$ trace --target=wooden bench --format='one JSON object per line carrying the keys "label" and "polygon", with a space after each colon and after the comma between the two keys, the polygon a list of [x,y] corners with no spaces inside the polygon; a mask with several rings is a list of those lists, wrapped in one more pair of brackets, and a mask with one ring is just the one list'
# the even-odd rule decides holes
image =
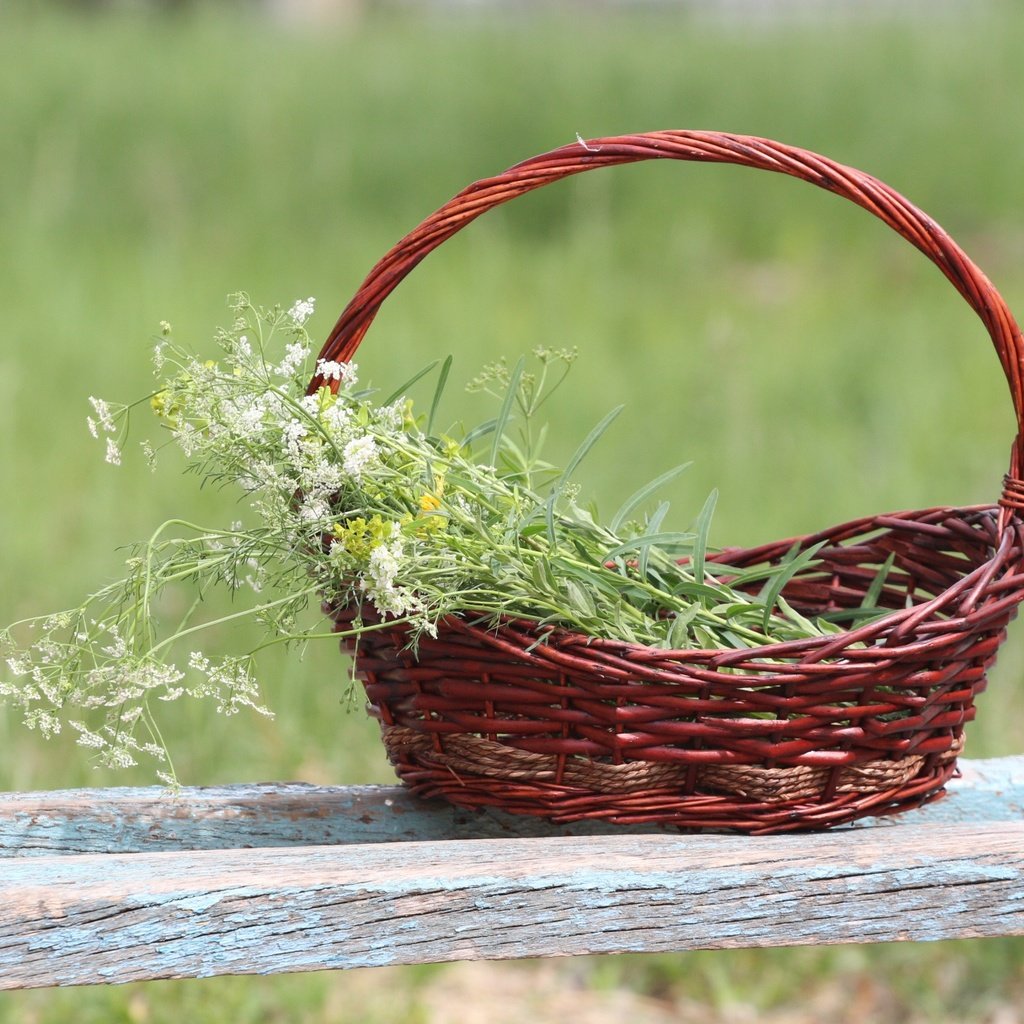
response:
{"label": "wooden bench", "polygon": [[498,813],[471,813],[415,800],[398,787],[341,787],[277,784],[188,789],[173,797],[158,788],[0,794],[0,989],[470,960],[600,953],[1024,935],[1024,757],[962,762],[962,773],[945,798],[899,817],[871,819],[832,833],[753,838],[595,825],[557,826]]}

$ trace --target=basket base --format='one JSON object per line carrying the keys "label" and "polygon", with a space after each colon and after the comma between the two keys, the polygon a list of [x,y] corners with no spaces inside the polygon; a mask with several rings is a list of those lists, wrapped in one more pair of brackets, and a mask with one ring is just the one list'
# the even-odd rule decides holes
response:
{"label": "basket base", "polygon": [[[495,808],[511,813],[538,817],[561,824],[583,821],[601,821],[621,825],[658,824],[686,830],[740,831],[754,835],[830,828],[867,816],[878,816],[907,810],[942,796],[946,784],[955,773],[958,749],[925,769],[925,758],[914,757],[891,763],[895,775],[910,775],[898,785],[881,786],[869,792],[853,789],[824,796],[821,789],[788,798],[770,799],[709,791],[685,793],[680,785],[656,784],[646,772],[656,765],[638,764],[645,776],[641,787],[631,793],[627,787],[605,792],[558,782],[537,780],[536,772],[525,766],[521,778],[510,778],[507,766],[502,773],[505,777],[468,770],[466,760],[422,749],[422,744],[409,742],[408,730],[383,727],[385,743],[399,779],[416,795],[424,799],[439,798],[468,811]],[[429,745],[429,737],[418,734]]]}

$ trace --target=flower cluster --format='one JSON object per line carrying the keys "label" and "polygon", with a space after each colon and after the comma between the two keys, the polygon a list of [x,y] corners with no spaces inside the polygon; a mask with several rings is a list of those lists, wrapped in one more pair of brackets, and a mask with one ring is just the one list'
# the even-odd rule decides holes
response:
{"label": "flower cluster", "polygon": [[[306,607],[321,600],[370,612],[356,617],[352,635],[387,620],[407,622],[413,645],[448,615],[529,618],[596,636],[663,647],[747,647],[836,631],[828,620],[808,622],[780,597],[785,578],[813,558],[813,549],[780,566],[738,570],[705,560],[713,495],[690,533],[661,533],[667,503],[645,516],[641,508],[667,474],[629,499],[607,527],[579,503],[571,475],[615,415],[611,414],[589,434],[563,471],[543,461],[536,412],[563,381],[576,353],[538,348],[534,371],[499,363],[486,368],[470,386],[496,396],[498,416],[472,431],[447,434],[433,425],[451,361],[441,367],[427,416],[416,417],[406,392],[427,370],[382,402],[360,387],[356,364],[315,357],[304,325],[315,308],[313,298],[297,301],[288,310],[256,308],[242,295],[233,298],[234,321],[217,335],[221,357],[202,360],[177,345],[166,323],[153,356],[159,383],[150,397],[128,407],[92,398],[88,430],[104,443],[106,461],[119,464],[131,414],[146,403],[202,479],[238,486],[248,501],[250,522],[213,530],[178,520],[163,525],[131,554],[124,579],[101,590],[74,611],[17,624],[0,634],[10,681],[0,680],[0,700],[19,706],[27,726],[51,736],[66,722],[103,765],[124,766],[147,754],[162,762],[162,778],[175,778],[154,714],[160,703],[187,697],[210,699],[224,715],[246,708],[265,714],[253,673],[253,656],[260,647],[332,633],[300,624]],[[162,622],[160,594],[183,583],[223,587],[249,604],[213,622],[193,623],[194,602],[180,622]],[[194,646],[194,633],[227,620],[253,617],[265,630],[264,639],[247,655],[215,662]],[[162,446],[146,441],[147,458],[156,463]]]}

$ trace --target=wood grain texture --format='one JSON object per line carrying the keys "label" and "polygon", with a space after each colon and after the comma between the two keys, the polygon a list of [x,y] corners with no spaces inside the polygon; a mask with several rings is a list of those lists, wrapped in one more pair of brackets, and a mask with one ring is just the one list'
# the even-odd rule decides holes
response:
{"label": "wood grain texture", "polygon": [[[0,794],[0,858],[72,854],[332,845],[336,844],[587,835],[675,834],[675,830],[651,826],[624,827],[590,822],[556,826],[537,819],[494,811],[468,812],[443,802],[417,800],[401,787],[372,786],[334,787],[273,783],[183,789],[176,797],[158,787]],[[862,819],[851,828],[1024,820],[1024,756],[985,760],[961,761],[962,778],[951,781],[948,796],[902,816]]]}
{"label": "wood grain texture", "polygon": [[185,790],[173,799],[157,788],[10,794],[0,797],[0,989],[481,959],[756,946],[1024,935],[1024,757],[966,763],[949,796],[920,810],[827,833],[765,837],[681,834],[652,828],[642,832],[591,825],[560,827],[500,814],[475,814],[417,801],[393,787],[326,788],[289,784]]}
{"label": "wood grain texture", "polygon": [[0,988],[12,988],[533,956],[1024,934],[1024,822],[993,825],[940,825],[773,837],[655,835],[570,837],[109,855],[13,859],[0,864]]}

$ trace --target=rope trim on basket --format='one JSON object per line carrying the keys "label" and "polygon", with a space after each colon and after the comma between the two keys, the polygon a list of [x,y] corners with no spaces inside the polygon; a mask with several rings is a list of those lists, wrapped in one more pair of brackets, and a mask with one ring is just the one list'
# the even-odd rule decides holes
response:
{"label": "rope trim on basket", "polygon": [[[452,735],[444,737],[444,751],[437,750],[432,736],[406,727],[388,726],[382,728],[382,739],[392,762],[413,758],[425,767],[442,767],[456,775],[469,774],[510,781],[525,781],[583,788],[593,793],[614,794],[684,786],[694,767],[642,761],[613,764],[581,759],[562,759],[557,756],[524,751],[476,736]],[[826,790],[835,768],[799,766],[767,768],[754,765],[700,765],[696,772],[696,789],[730,794],[753,800],[774,802],[818,798]],[[927,759],[926,755],[912,755],[896,760],[881,759],[840,768],[834,793],[874,793],[902,787],[919,774]],[[957,737],[950,750],[934,757],[933,764],[948,764],[956,759],[964,747],[963,737]]]}

